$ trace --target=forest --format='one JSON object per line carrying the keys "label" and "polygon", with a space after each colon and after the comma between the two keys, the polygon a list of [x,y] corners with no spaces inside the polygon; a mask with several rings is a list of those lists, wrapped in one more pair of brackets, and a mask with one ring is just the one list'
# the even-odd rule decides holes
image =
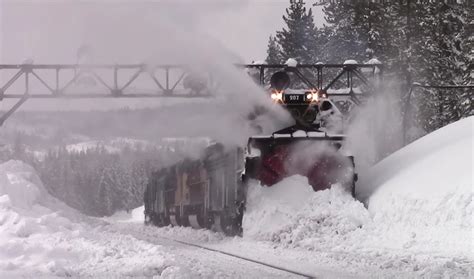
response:
{"label": "forest", "polygon": [[[322,6],[326,23],[321,27],[316,27],[312,9],[307,7],[312,1],[292,0],[283,17],[286,26],[269,37],[266,62],[270,64],[284,63],[288,58],[294,58],[301,63],[341,63],[348,59],[354,59],[362,64],[374,57],[384,64],[384,77],[391,87],[390,94],[396,94],[402,105],[413,83],[435,85],[448,85],[455,86],[472,84],[474,77],[474,35],[474,10],[472,1],[440,1],[418,0],[382,1],[317,1],[313,6]],[[418,88],[414,94],[424,101],[418,103],[415,117],[417,124],[427,132],[430,132],[474,113],[472,88],[461,88],[457,89],[423,90]]]}

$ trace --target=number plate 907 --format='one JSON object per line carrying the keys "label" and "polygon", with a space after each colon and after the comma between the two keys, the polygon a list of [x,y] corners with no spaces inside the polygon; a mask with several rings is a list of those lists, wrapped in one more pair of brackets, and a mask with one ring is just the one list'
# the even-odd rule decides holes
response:
{"label": "number plate 907", "polygon": [[300,103],[304,102],[304,95],[302,94],[286,94],[285,93],[284,98],[285,103]]}

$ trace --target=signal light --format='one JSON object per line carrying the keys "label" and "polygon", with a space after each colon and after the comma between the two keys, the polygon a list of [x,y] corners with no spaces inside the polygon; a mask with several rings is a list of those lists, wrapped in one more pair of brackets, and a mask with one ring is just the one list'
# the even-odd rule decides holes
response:
{"label": "signal light", "polygon": [[289,75],[284,71],[280,71],[275,73],[271,76],[270,82],[271,86],[271,87],[277,90],[283,90],[289,87],[291,81]]}

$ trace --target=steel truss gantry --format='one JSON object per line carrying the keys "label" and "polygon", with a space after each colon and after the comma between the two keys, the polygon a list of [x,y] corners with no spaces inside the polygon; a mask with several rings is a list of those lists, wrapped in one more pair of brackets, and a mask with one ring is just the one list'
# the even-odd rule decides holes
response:
{"label": "steel truss gantry", "polygon": [[[17,99],[16,103],[0,117],[0,126],[28,99],[84,99],[107,98],[208,98],[213,97],[212,86],[217,82],[211,73],[206,71],[197,73],[184,65],[156,65],[152,66],[144,64],[89,65],[83,64],[19,64],[15,65],[0,65],[0,101],[7,99]],[[356,102],[358,93],[353,90],[356,79],[369,88],[372,84],[369,80],[371,75],[382,75],[382,64],[324,64],[304,64],[291,67],[284,65],[251,64],[247,65],[240,64],[235,66],[239,68],[246,68],[249,72],[253,69],[257,71],[257,81],[262,85],[266,84],[271,73],[280,70],[288,71],[298,76],[308,87],[322,89],[326,91],[335,85],[339,81],[350,90],[346,93],[338,94],[338,96],[348,96]]]}

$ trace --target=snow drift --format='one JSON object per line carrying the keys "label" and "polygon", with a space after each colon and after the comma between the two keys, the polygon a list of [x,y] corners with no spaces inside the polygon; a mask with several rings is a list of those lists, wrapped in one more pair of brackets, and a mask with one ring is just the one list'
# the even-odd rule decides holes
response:
{"label": "snow drift", "polygon": [[424,234],[424,237],[431,239],[436,248],[441,248],[440,246],[472,256],[474,237],[472,233],[473,225],[472,221],[473,211],[473,167],[472,156],[474,139],[473,134],[474,117],[469,117],[438,130],[416,141],[385,159],[370,170],[368,180],[372,183],[371,188],[378,188],[369,200],[369,209],[376,222],[393,224],[410,227],[414,234]]}
{"label": "snow drift", "polygon": [[473,205],[472,156],[472,147],[474,140],[472,133],[474,116],[452,124],[426,136],[391,155],[371,169],[367,178],[371,183],[370,187],[378,190],[370,197],[368,209],[337,185],[325,191],[313,192],[306,179],[298,176],[291,177],[269,188],[253,185],[249,186],[247,211],[243,221],[244,237],[272,242],[279,245],[297,247],[324,253],[330,258],[347,263],[370,264],[383,269],[395,268],[407,272],[413,276],[427,276],[468,277],[473,274],[474,258],[472,212]]}
{"label": "snow drift", "polygon": [[69,208],[49,195],[43,186],[33,168],[19,161],[10,161],[0,165],[0,271],[1,277],[22,277],[37,278],[41,276],[84,277],[98,276],[117,277],[152,276],[162,274],[173,273],[173,260],[156,246],[136,239],[130,236],[113,233],[108,230],[105,222],[88,218]]}

